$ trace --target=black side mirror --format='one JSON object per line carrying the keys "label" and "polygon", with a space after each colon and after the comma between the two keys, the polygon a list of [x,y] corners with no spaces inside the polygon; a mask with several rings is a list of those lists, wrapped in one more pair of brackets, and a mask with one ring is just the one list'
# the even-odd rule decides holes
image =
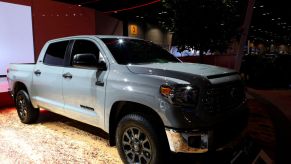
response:
{"label": "black side mirror", "polygon": [[77,67],[95,67],[96,69],[98,61],[96,57],[96,55],[90,53],[86,53],[84,54],[78,54],[74,55],[73,61],[72,62],[72,66]]}

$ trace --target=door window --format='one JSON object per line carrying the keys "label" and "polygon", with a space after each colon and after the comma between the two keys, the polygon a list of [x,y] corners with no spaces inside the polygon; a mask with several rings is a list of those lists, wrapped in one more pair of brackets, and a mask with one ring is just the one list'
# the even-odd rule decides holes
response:
{"label": "door window", "polygon": [[[86,40],[76,40],[74,44],[72,53],[71,58],[71,66],[72,64],[72,60],[73,60],[75,55],[80,54],[92,54],[96,56],[96,59],[100,58],[99,57],[99,50],[96,44],[90,41]],[[88,67],[90,67],[89,65]]]}
{"label": "door window", "polygon": [[69,41],[60,41],[62,42],[51,43],[48,48],[45,54],[44,60],[44,64],[58,66],[63,66],[64,62],[64,58]]}

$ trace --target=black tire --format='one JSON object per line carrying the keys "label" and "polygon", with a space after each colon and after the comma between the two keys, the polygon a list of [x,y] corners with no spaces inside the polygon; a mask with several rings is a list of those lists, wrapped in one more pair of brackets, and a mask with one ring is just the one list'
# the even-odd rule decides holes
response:
{"label": "black tire", "polygon": [[117,127],[116,134],[116,143],[119,154],[124,163],[137,163],[142,164],[147,163],[154,164],[163,163],[165,162],[164,158],[168,151],[165,145],[166,138],[162,135],[158,136],[158,134],[163,134],[160,132],[158,132],[157,128],[153,128],[158,125],[153,123],[155,122],[143,116],[138,114],[130,114],[124,116],[120,121]]}
{"label": "black tire", "polygon": [[39,114],[39,110],[38,108],[34,108],[31,103],[29,96],[27,92],[23,90],[19,90],[21,91],[18,91],[15,98],[15,102],[18,115],[22,123],[28,124],[36,122],[36,121],[38,118]]}

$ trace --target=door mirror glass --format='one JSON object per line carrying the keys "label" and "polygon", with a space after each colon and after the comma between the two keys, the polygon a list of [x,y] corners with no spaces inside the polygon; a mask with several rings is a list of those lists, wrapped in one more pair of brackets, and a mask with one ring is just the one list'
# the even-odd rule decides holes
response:
{"label": "door mirror glass", "polygon": [[74,55],[72,63],[73,68],[74,67],[94,67],[96,68],[98,64],[97,65],[98,61],[98,59],[97,61],[96,55],[89,53],[86,53],[82,54],[78,54]]}

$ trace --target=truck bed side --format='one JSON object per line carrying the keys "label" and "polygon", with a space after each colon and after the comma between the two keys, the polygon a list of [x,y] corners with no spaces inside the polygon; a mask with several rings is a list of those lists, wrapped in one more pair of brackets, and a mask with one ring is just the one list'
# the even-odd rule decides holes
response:
{"label": "truck bed side", "polygon": [[26,86],[29,93],[31,92],[31,88],[32,78],[33,70],[35,66],[35,64],[10,64],[9,67],[9,71],[7,75],[9,86],[9,91],[12,91],[12,93],[14,92],[13,90],[15,86],[15,84],[19,82],[24,84]]}

